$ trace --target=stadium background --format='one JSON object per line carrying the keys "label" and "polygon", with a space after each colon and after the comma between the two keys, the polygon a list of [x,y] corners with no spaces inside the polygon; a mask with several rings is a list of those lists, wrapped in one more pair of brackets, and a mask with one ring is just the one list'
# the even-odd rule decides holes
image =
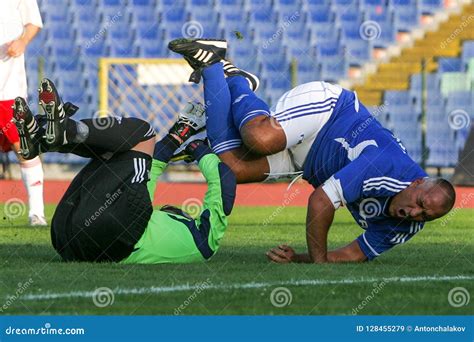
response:
{"label": "stadium background", "polygon": [[[263,83],[258,94],[271,103],[294,85],[316,80],[336,82],[355,90],[377,119],[401,139],[414,159],[424,165],[432,173],[451,175],[466,142],[473,117],[474,51],[474,7],[469,0],[185,0],[38,0],[45,27],[29,46],[26,55],[30,102],[36,110],[36,86],[40,77],[47,76],[56,81],[64,99],[80,106],[79,118],[112,114],[142,117],[152,122],[159,132],[165,132],[175,119],[177,111],[188,100],[202,100],[200,88],[186,82],[188,69],[179,56],[166,49],[169,40],[180,37],[217,37],[229,40],[229,57],[237,65],[259,75]],[[71,155],[50,154],[44,156],[45,163],[82,164],[84,159]],[[47,177],[52,178],[58,172],[47,172]]]}
{"label": "stadium background", "polygon": [[[377,119],[399,136],[415,159],[424,164],[430,173],[451,176],[455,169],[460,183],[473,185],[474,134],[469,135],[473,116],[474,44],[474,7],[471,1],[407,0],[177,0],[39,0],[45,27],[28,48],[26,56],[31,106],[37,111],[36,86],[40,77],[47,76],[56,81],[64,99],[80,105],[79,117],[99,117],[110,114],[139,116],[149,119],[161,135],[167,130],[185,101],[202,99],[199,86],[185,82],[189,68],[165,47],[170,39],[185,36],[221,37],[229,40],[229,55],[236,64],[259,75],[263,82],[259,94],[271,103],[292,86],[314,80],[334,81],[355,90]],[[444,218],[431,223],[412,241],[367,264],[321,265],[274,265],[266,260],[264,252],[279,243],[288,243],[300,251],[305,250],[304,222],[307,200],[311,187],[304,183],[294,184],[289,190],[286,183],[239,185],[236,205],[220,251],[209,263],[184,265],[126,265],[61,263],[52,247],[48,229],[27,226],[26,194],[20,180],[0,180],[0,211],[3,215],[0,232],[0,257],[2,268],[0,283],[0,312],[10,314],[313,314],[402,314],[472,314],[473,246],[472,236],[474,197],[473,187],[457,187],[457,207]],[[55,207],[73,175],[87,160],[68,155],[49,154],[44,156],[46,216],[50,223]],[[160,182],[157,203],[179,204],[193,215],[199,211],[206,184],[166,183]],[[346,210],[338,210],[330,236],[330,249],[346,244],[361,232]],[[183,174],[189,182],[200,178],[181,164],[173,174]],[[11,176],[17,178],[15,159],[11,156]],[[283,293],[284,303],[275,302],[276,295]],[[183,180],[168,175],[166,180]]]}

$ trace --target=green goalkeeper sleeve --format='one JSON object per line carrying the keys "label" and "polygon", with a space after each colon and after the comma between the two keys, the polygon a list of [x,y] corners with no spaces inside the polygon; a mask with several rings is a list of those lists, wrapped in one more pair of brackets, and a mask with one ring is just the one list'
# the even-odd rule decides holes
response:
{"label": "green goalkeeper sleeve", "polygon": [[[178,210],[172,212],[155,209],[144,233],[130,256],[120,262],[124,263],[143,263],[147,264],[164,263],[184,263],[204,261],[208,259],[217,251],[228,224],[227,217],[231,212],[235,197],[236,182],[235,177],[231,170],[223,162],[205,146],[203,145],[198,147],[194,153],[199,162],[199,167],[207,182],[208,186],[200,215],[197,219],[193,219],[185,213]],[[152,166],[148,187],[152,199],[156,185],[156,179],[166,167],[166,163],[154,160]]]}

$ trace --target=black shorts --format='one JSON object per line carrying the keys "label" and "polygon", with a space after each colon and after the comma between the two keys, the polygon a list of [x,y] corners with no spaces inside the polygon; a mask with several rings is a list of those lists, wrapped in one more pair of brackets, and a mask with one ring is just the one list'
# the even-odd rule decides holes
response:
{"label": "black shorts", "polygon": [[61,200],[54,214],[51,226],[51,234],[53,246],[65,261],[119,261],[130,255],[145,229],[151,216],[153,209],[149,194],[146,185],[151,164],[151,157],[143,153],[135,151],[128,151],[112,156],[109,160],[95,159],[85,166],[74,179]]}

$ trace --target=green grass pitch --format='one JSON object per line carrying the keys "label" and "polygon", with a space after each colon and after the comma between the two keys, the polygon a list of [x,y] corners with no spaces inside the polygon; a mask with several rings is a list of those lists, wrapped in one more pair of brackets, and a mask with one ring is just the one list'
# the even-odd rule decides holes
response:
{"label": "green grass pitch", "polygon": [[[229,228],[218,253],[208,263],[184,265],[138,265],[62,263],[50,244],[49,228],[31,228],[26,225],[26,217],[10,220],[3,218],[0,230],[0,314],[114,314],[123,315],[146,314],[202,314],[206,315],[249,314],[351,315],[355,313],[363,315],[381,314],[386,315],[440,314],[457,315],[474,314],[472,302],[457,308],[449,304],[448,294],[452,288],[461,287],[473,293],[474,266],[474,244],[472,231],[474,210],[469,209],[457,210],[449,218],[428,224],[418,235],[406,244],[395,248],[375,261],[363,264],[313,265],[290,264],[280,265],[269,263],[264,254],[267,249],[281,243],[288,243],[301,252],[305,249],[304,223],[306,210],[302,208],[252,207],[237,207],[231,217]],[[362,233],[345,210],[339,210],[330,234],[330,245],[336,247],[348,242]],[[101,301],[93,294],[96,288],[112,288],[113,300]],[[47,212],[50,220],[54,206],[47,206]]]}

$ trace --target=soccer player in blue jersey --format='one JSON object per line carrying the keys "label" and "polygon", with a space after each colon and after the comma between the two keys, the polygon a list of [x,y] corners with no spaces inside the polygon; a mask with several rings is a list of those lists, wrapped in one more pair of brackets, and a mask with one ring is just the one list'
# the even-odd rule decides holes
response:
{"label": "soccer player in blue jersey", "polygon": [[[308,253],[299,255],[289,246],[281,245],[267,252],[269,260],[280,263],[296,262],[313,263],[338,262],[359,262],[373,259],[393,247],[409,240],[423,228],[425,222],[436,219],[448,213],[455,203],[455,190],[446,179],[430,178],[418,164],[411,159],[402,143],[380,124],[359,101],[355,93],[325,82],[313,82],[301,85],[285,93],[271,110],[254,92],[258,86],[258,79],[253,75],[237,68],[225,60],[226,41],[199,39],[178,39],[169,43],[170,49],[183,55],[194,70],[190,80],[197,82],[203,78],[207,117],[207,135],[214,151],[234,172],[239,183],[260,181],[299,174],[316,188],[309,199],[306,230]],[[336,250],[328,251],[327,246],[328,233],[336,210],[345,205],[364,232],[349,244]]]}

